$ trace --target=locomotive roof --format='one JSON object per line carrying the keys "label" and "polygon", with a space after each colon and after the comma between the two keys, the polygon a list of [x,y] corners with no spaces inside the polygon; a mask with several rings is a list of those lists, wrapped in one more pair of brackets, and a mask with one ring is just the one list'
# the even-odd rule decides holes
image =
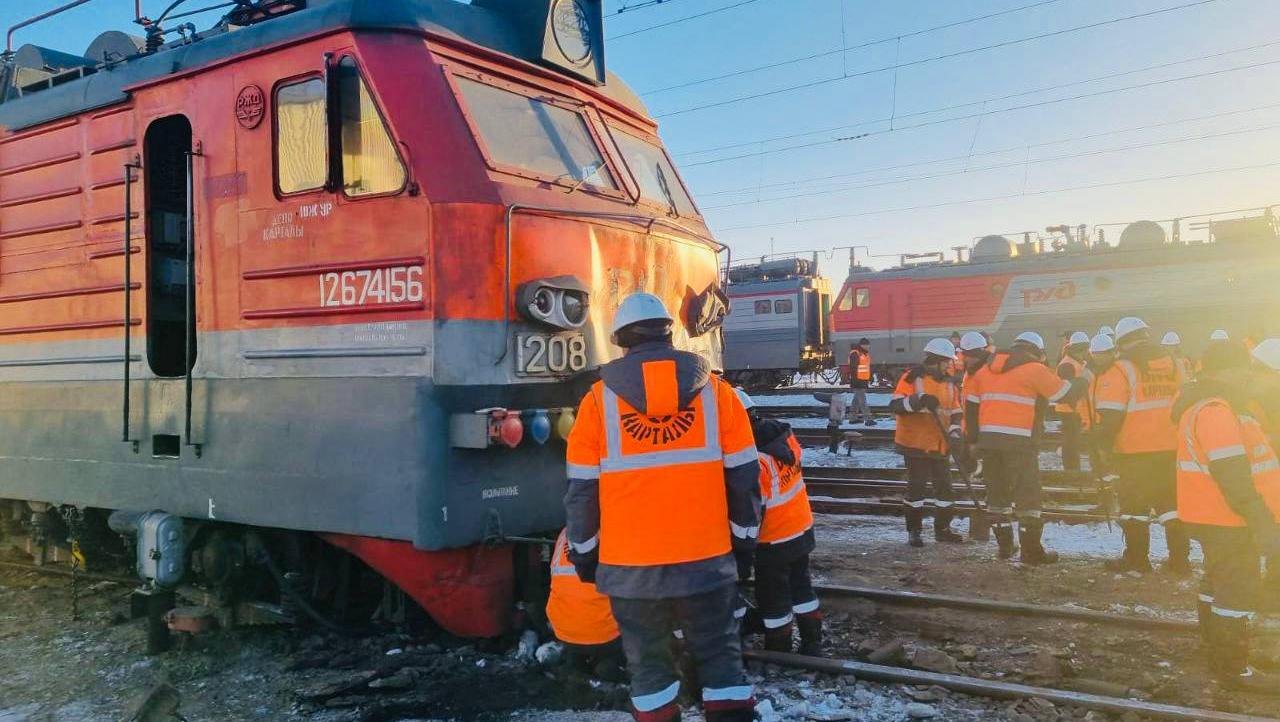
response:
{"label": "locomotive roof", "polygon": [[[532,63],[540,63],[542,56],[519,18],[499,10],[447,0],[310,0],[307,8],[288,15],[230,31],[212,30],[200,34],[200,40],[187,44],[171,44],[152,54],[139,56],[78,79],[0,103],[0,127],[16,131],[128,100],[127,87],[197,68],[259,48],[345,30],[425,32],[470,43]],[[599,91],[637,113],[648,115],[644,105],[634,92],[610,72]]]}

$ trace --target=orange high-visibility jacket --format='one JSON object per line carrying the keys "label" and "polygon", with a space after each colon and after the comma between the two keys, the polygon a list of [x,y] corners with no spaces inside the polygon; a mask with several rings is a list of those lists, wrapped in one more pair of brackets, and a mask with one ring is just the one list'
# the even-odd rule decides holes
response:
{"label": "orange high-visibility jacket", "polygon": [[1124,418],[1114,439],[1113,449],[1116,453],[1129,454],[1173,451],[1178,445],[1177,429],[1171,415],[1174,400],[1186,379],[1179,364],[1171,356],[1160,356],[1148,362],[1145,375],[1130,359],[1120,359],[1102,375],[1098,382],[1095,404],[1098,413],[1113,412],[1123,414]]}
{"label": "orange high-visibility jacket", "polygon": [[[680,408],[675,360],[653,360],[641,365],[647,408],[641,413],[601,381],[597,381],[581,403],[567,449],[568,476],[572,480],[599,480],[599,534],[586,540],[571,539],[575,552],[588,555],[597,547],[600,564],[622,567],[643,567],[681,564],[715,558],[731,552],[735,538],[747,546],[754,545],[759,533],[759,516],[736,523],[730,516],[725,474],[742,466],[758,464],[750,421],[732,386],[712,375],[686,408]],[[750,468],[751,487],[755,487],[756,468]]]}
{"label": "orange high-visibility jacket", "polygon": [[1039,431],[1036,427],[1042,422],[1042,404],[1055,403],[1068,397],[1072,392],[1072,383],[1061,379],[1043,363],[1033,361],[1011,364],[1011,353],[998,352],[989,363],[981,368],[974,376],[972,384],[967,386],[966,408],[971,423],[976,410],[977,429],[966,428],[967,436],[981,445],[990,447],[1031,446]]}
{"label": "orange high-visibility jacket", "polygon": [[760,482],[764,511],[759,537],[760,544],[779,544],[799,537],[813,527],[813,517],[801,467],[802,450],[794,435],[788,432],[787,444],[796,459],[795,464],[787,464],[766,453],[759,453],[760,467]]}
{"label": "orange high-visibility jacket", "polygon": [[862,381],[870,381],[872,377],[872,358],[869,351],[862,350],[860,347],[855,346],[850,353],[850,368],[851,378]]}
{"label": "orange high-visibility jacket", "polygon": [[1252,473],[1253,487],[1276,519],[1280,522],[1280,462],[1260,423],[1251,416],[1236,415],[1224,398],[1211,397],[1197,402],[1181,415],[1179,429],[1177,489],[1179,518],[1184,522],[1226,527],[1245,527],[1248,523],[1229,503],[1220,483],[1211,470],[1213,463],[1236,459],[1246,460]]}
{"label": "orange high-visibility jacket", "polygon": [[609,599],[600,593],[594,584],[581,581],[568,555],[568,543],[567,532],[562,530],[556,543],[551,562],[551,588],[546,610],[548,620],[557,638],[564,643],[587,646],[599,645],[611,642],[621,635],[612,611]]}
{"label": "orange high-visibility jacket", "polygon": [[[948,434],[953,430],[959,430],[962,411],[955,385],[947,380],[936,380],[921,369],[914,369],[903,374],[898,381],[890,406],[896,415],[895,445],[904,453],[919,452],[927,455],[948,456]],[[940,402],[936,413],[920,406],[923,395],[932,395]]]}

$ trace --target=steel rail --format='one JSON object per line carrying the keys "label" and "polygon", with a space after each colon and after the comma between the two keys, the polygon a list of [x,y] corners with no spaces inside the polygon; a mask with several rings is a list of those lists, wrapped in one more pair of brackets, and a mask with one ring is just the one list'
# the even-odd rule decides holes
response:
{"label": "steel rail", "polygon": [[[898,515],[903,513],[906,506],[904,500],[856,499],[838,499],[826,497],[810,496],[811,509],[816,513],[843,515]],[[1041,518],[1046,521],[1073,523],[1089,523],[1104,522],[1108,520],[1105,515],[1082,511],[1059,509],[1044,509],[1041,514]],[[968,501],[956,501],[948,510],[957,515],[968,516],[978,510]],[[923,508],[924,514],[932,514],[938,511],[937,505],[927,502]]]}
{"label": "steel rail", "polygon": [[141,584],[140,580],[133,578],[121,577],[85,572],[74,572],[70,570],[46,565],[39,565],[9,561],[0,561],[0,568],[9,568],[52,576],[58,576],[90,581],[110,582],[125,585],[137,585]]}
{"label": "steel rail", "polygon": [[1016,699],[1041,698],[1057,704],[1067,705],[1122,715],[1131,712],[1148,718],[1189,722],[1276,722],[1275,718],[1268,718],[1107,696],[968,677],[877,665],[849,660],[826,659],[787,653],[748,650],[744,654],[747,659],[782,666],[838,675],[852,675],[859,679],[890,684],[930,686],[936,685],[955,692],[996,699]]}
{"label": "steel rail", "polygon": [[1042,618],[1055,618],[1071,621],[1148,630],[1181,633],[1199,633],[1198,622],[1102,612],[1093,610],[937,594],[840,585],[813,585],[816,592],[825,597],[861,598],[883,603],[915,607],[940,607],[1015,616]]}
{"label": "steel rail", "polygon": [[[898,494],[905,493],[909,487],[909,482],[901,480],[887,479],[842,479],[818,477],[804,477],[810,495],[836,498],[859,498],[869,493],[874,494],[879,493]],[[1096,497],[1097,488],[1077,488],[1054,486],[1043,486],[1042,493],[1047,496],[1083,498]],[[977,492],[985,492],[987,487],[983,482],[972,485],[973,490]]]}

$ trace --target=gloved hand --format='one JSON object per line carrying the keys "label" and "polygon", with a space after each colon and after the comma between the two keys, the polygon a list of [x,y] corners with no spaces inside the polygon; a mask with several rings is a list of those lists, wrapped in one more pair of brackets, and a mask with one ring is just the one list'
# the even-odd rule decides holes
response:
{"label": "gloved hand", "polygon": [[595,584],[598,562],[580,562],[575,564],[575,570],[579,579],[584,583]]}
{"label": "gloved hand", "polygon": [[923,408],[931,412],[937,411],[940,404],[939,400],[936,396],[929,394],[924,394],[920,396],[920,402]]}
{"label": "gloved hand", "polygon": [[735,552],[735,558],[737,565],[738,581],[743,582],[747,581],[752,578],[753,574],[754,554],[750,552],[740,552]]}

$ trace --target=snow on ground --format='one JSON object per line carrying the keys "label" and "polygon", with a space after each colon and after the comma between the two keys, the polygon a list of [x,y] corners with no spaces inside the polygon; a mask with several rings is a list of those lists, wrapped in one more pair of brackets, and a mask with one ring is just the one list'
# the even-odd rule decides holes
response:
{"label": "snow on ground", "polygon": [[[794,417],[790,418],[778,419],[789,424],[794,428],[802,428],[806,429],[821,428],[825,429],[828,424],[828,419],[820,417]],[[896,419],[889,417],[877,417],[875,426],[869,428],[896,429]],[[863,430],[868,428],[864,423],[852,423],[845,421],[840,428],[847,431]]]}
{"label": "snow on ground", "polygon": [[779,406],[811,406],[819,408],[826,408],[830,405],[819,401],[811,394],[796,394],[792,395],[760,395],[752,396],[752,400],[760,407]]}
{"label": "snow on ground", "polygon": [[852,456],[846,454],[842,451],[834,454],[823,448],[803,448],[802,466],[824,468],[900,468],[904,466],[902,455],[888,448],[855,450]]}

